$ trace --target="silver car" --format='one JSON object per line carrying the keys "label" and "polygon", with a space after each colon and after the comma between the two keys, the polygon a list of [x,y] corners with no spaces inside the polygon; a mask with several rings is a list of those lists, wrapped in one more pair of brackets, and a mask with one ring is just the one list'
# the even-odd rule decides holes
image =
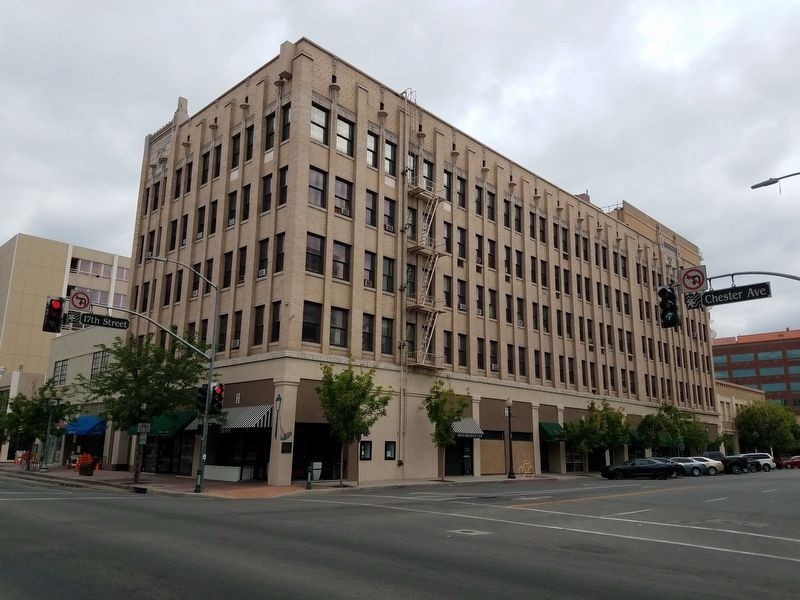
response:
{"label": "silver car", "polygon": [[701,461],[692,458],[684,457],[672,457],[671,460],[679,465],[682,469],[684,475],[690,475],[697,477],[703,474],[708,474],[708,465]]}
{"label": "silver car", "polygon": [[771,454],[765,453],[746,453],[741,455],[745,457],[749,460],[755,460],[759,462],[763,471],[766,472],[776,468],[776,464]]}
{"label": "silver car", "polygon": [[704,457],[689,457],[693,460],[699,461],[707,465],[707,471],[709,475],[714,475],[724,472],[724,464],[720,461],[712,458]]}

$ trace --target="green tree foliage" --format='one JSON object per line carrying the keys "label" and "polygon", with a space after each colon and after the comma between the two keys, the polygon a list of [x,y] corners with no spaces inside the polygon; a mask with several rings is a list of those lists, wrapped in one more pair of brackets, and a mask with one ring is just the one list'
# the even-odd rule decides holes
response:
{"label": "green tree foliage", "polygon": [[68,400],[68,395],[61,392],[54,384],[53,380],[49,379],[31,396],[20,394],[11,399],[9,404],[10,410],[3,418],[3,424],[1,428],[5,428],[7,436],[17,433],[32,441],[36,439],[45,440],[48,432],[48,420],[50,423],[50,436],[63,436],[63,430],[55,426],[60,422],[68,421],[75,415],[79,407]]}
{"label": "green tree foliage", "polygon": [[433,383],[429,393],[423,401],[423,407],[426,411],[429,421],[433,424],[434,428],[432,439],[435,446],[442,451],[442,463],[441,480],[444,480],[445,467],[444,460],[444,449],[455,442],[455,435],[453,431],[453,424],[460,419],[468,404],[465,398],[457,396],[449,386],[445,387],[445,382],[439,379]]}
{"label": "green tree foliage", "polygon": [[697,419],[695,414],[685,418],[682,424],[682,436],[684,449],[688,454],[693,455],[701,454],[708,448],[710,439],[706,425]]}
{"label": "green tree foliage", "polygon": [[735,422],[741,444],[744,449],[767,451],[771,449],[776,452],[789,452],[795,450],[797,446],[797,441],[795,437],[796,421],[794,414],[788,407],[773,404],[766,400],[753,403],[742,408],[738,412]]}
{"label": "green tree foliage", "polygon": [[623,412],[610,406],[609,402],[604,400],[599,408],[594,401],[590,402],[587,408],[587,414],[579,421],[569,422],[564,424],[566,440],[577,450],[583,453],[590,453],[598,449],[609,450],[627,443],[629,429]]}
{"label": "green tree foliage", "polygon": [[[112,421],[118,429],[126,430],[142,422],[149,422],[155,417],[187,407],[193,407],[197,386],[206,372],[207,364],[206,359],[182,344],[178,344],[172,349],[166,349],[154,344],[150,335],[141,342],[130,336],[124,341],[117,337],[110,347],[102,343],[96,347],[109,352],[109,361],[105,367],[89,379],[80,374],[76,383],[89,400],[102,402],[104,416]],[[134,464],[134,482],[138,483],[140,470],[141,446],[137,445]]]}
{"label": "green tree foliage", "polygon": [[713,450],[718,450],[724,445],[726,452],[730,452],[734,445],[734,435],[730,433],[721,433],[714,438],[709,440],[708,449]]}
{"label": "green tree foliage", "polygon": [[340,462],[340,487],[343,481],[344,448],[368,435],[372,427],[379,418],[386,415],[386,408],[391,398],[390,393],[374,383],[375,369],[355,373],[351,362],[345,369],[338,373],[334,373],[331,365],[322,365],[322,383],[316,389],[319,395],[323,412],[333,434],[341,444]]}
{"label": "green tree foliage", "polygon": [[670,453],[688,452],[692,454],[703,452],[709,445],[709,436],[706,425],[697,419],[696,415],[687,415],[681,412],[676,406],[666,403],[661,403],[656,413],[645,416],[638,425],[637,432],[644,446],[653,449],[669,449]]}

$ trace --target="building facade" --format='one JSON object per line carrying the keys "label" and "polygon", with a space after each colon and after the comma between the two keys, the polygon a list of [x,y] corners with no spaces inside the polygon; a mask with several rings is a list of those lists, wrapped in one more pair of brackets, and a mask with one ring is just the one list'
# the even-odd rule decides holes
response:
{"label": "building facade", "polygon": [[770,401],[791,408],[800,416],[800,330],[787,329],[783,331],[718,338],[713,341],[714,365],[716,378],[722,380],[762,390]]}
{"label": "building facade", "polygon": [[[41,382],[50,377],[60,379],[68,375],[60,363],[54,371],[50,363],[50,343],[57,335],[41,331],[47,296],[68,296],[71,292],[81,290],[86,292],[94,302],[125,308],[128,304],[127,291],[130,274],[130,261],[127,257],[19,233],[0,247],[0,368],[5,368],[9,376],[0,376],[0,395],[7,386],[11,397],[15,395],[10,377],[13,372],[20,372]],[[15,450],[12,444],[6,444],[0,451],[0,460],[6,461]]]}
{"label": "building facade", "polygon": [[729,434],[733,436],[733,447],[723,449],[728,454],[735,454],[741,451],[738,435],[735,423],[736,417],[742,408],[755,402],[765,400],[766,396],[764,392],[745,386],[715,379],[715,390],[720,417],[720,426],[719,430],[721,434]]}
{"label": "building facade", "polygon": [[[667,400],[717,426],[706,313],[693,310],[680,329],[662,330],[659,326],[657,288],[676,279],[679,267],[701,263],[698,247],[627,203],[603,211],[585,195],[573,195],[494,151],[422,108],[409,90],[400,95],[306,39],[282,44],[278,56],[191,117],[182,98],[172,121],[146,138],[134,239],[130,305],[161,323],[196,335],[211,345],[215,288],[218,294],[217,370],[226,386],[225,408],[265,416],[251,440],[224,441],[234,428],[217,436],[228,459],[209,454],[211,464],[247,464],[246,455],[263,454],[269,483],[281,484],[304,475],[307,465],[319,462],[325,477],[344,469],[347,478],[396,479],[436,476],[440,463],[421,403],[437,377],[468,399],[463,436],[446,454],[448,473],[504,473],[507,467],[507,435],[511,435],[515,465],[527,459],[539,470],[562,471],[578,467],[559,436],[560,424],[583,416],[589,401],[607,399],[636,420]],[[345,366],[351,359],[357,368],[376,368],[376,382],[393,391],[388,413],[340,464],[315,392],[323,363]],[[132,331],[139,336],[156,330],[145,320],[133,320]],[[503,408],[513,402],[511,433]]]}

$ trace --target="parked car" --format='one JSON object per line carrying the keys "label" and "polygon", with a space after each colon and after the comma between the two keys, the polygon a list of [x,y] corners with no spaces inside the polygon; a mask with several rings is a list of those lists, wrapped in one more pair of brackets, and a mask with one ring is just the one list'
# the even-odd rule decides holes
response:
{"label": "parked car", "polygon": [[674,471],[670,476],[673,478],[677,477],[682,471],[682,467],[672,460],[673,459],[662,457],[650,457],[651,459],[665,464],[669,464],[674,467]]}
{"label": "parked car", "polygon": [[722,452],[716,451],[708,451],[703,453],[703,457],[709,458],[715,460],[722,462],[725,456]]}
{"label": "parked car", "polygon": [[707,467],[707,471],[708,475],[715,475],[724,472],[724,465],[722,461],[706,457],[689,457],[694,460],[699,461],[705,463]]}
{"label": "parked car", "polygon": [[[728,462],[735,461],[739,466],[741,472],[745,473],[752,472],[756,472],[761,470],[761,464],[758,460],[749,458],[743,455],[727,455],[723,461],[726,466],[726,472],[728,472]],[[733,470],[729,471],[736,474]]]}
{"label": "parked car", "polygon": [[724,473],[737,474],[750,471],[750,463],[746,458],[736,455],[731,455],[729,456],[723,456],[721,461],[724,466]]}
{"label": "parked car", "polygon": [[708,465],[705,463],[692,458],[684,457],[672,457],[670,460],[678,464],[680,468],[679,470],[679,474],[687,475],[691,475],[695,477],[702,475],[708,474]]}
{"label": "parked car", "polygon": [[781,461],[782,468],[791,469],[796,468],[800,468],[800,455],[795,455],[797,456],[784,457]]}
{"label": "parked car", "polygon": [[750,460],[754,460],[758,461],[763,471],[768,472],[772,469],[776,468],[776,464],[772,456],[768,453],[745,453],[741,455],[744,456]]}
{"label": "parked car", "polygon": [[646,477],[664,479],[675,476],[677,468],[677,464],[670,462],[668,458],[666,463],[652,458],[639,458],[629,460],[625,463],[612,465],[603,467],[601,475],[609,479],[620,479],[640,477]]}

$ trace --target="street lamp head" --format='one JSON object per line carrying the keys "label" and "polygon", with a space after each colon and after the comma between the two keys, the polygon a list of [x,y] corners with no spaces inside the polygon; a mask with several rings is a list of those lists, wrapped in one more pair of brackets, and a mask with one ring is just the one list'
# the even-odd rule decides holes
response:
{"label": "street lamp head", "polygon": [[751,186],[751,189],[755,189],[759,188],[773,185],[777,183],[778,183],[779,179],[777,178],[769,178],[769,179],[762,181]]}
{"label": "street lamp head", "polygon": [[505,404],[509,409],[513,407],[513,401],[509,398],[508,397]]}

